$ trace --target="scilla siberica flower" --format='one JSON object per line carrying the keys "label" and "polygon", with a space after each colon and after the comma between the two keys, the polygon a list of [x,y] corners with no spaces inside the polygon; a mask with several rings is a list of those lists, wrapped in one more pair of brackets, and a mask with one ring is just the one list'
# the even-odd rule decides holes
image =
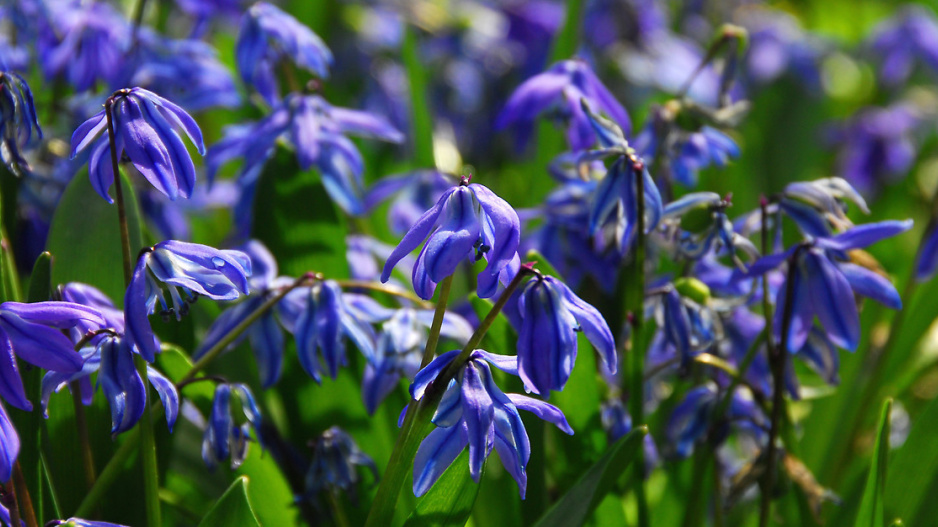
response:
{"label": "scilla siberica flower", "polygon": [[[106,104],[111,104],[115,144],[118,160],[125,153],[134,166],[153,186],[171,199],[188,198],[193,191],[196,177],[194,164],[178,132],[184,132],[204,156],[205,148],[200,129],[190,115],[177,105],[145,89],[137,87],[115,91]],[[106,110],[102,110],[79,126],[71,137],[71,157],[93,144],[89,164],[89,175],[94,188],[109,204],[114,202],[107,192],[114,180],[113,168],[110,155]]]}
{"label": "scilla siberica flower", "polygon": [[917,62],[934,72],[938,72],[938,24],[933,11],[922,6],[907,6],[893,17],[880,23],[873,31],[869,44],[873,52],[881,61],[879,76],[887,85],[896,86],[903,84],[910,75]]}
{"label": "scilla siberica flower", "polygon": [[[0,405],[0,482],[5,483],[9,481],[11,477],[13,467],[16,462],[20,448],[20,440],[16,431],[2,403]],[[10,524],[8,520],[7,525]]]}
{"label": "scilla siberica flower", "polygon": [[[860,324],[854,293],[871,298],[888,307],[895,309],[901,309],[901,299],[891,282],[875,272],[846,260],[847,251],[864,248],[878,241],[904,232],[912,227],[912,220],[902,221],[886,221],[858,226],[828,238],[819,238],[793,246],[783,253],[766,256],[754,263],[749,269],[748,275],[760,275],[773,269],[785,262],[796,267],[788,271],[784,282],[778,289],[773,331],[780,336],[790,353],[796,353],[805,345],[816,314],[833,344],[852,351],[859,344]],[[791,318],[786,322],[785,315],[790,311]]]}
{"label": "scilla siberica flower", "polygon": [[243,81],[247,84],[254,87],[269,104],[273,104],[279,99],[275,69],[284,57],[292,59],[298,66],[324,78],[328,77],[328,69],[333,59],[332,54],[323,41],[307,27],[288,14],[274,6],[265,2],[259,2],[250,8],[243,16],[236,49],[236,62]]}
{"label": "scilla siberica flower", "polygon": [[626,111],[597,77],[588,64],[582,60],[567,60],[555,64],[546,71],[527,80],[516,89],[497,118],[496,128],[501,129],[513,124],[517,126],[517,145],[524,146],[531,134],[534,120],[539,114],[548,113],[567,122],[567,137],[571,150],[585,150],[595,142],[595,134],[588,117],[581,106],[581,100],[586,100],[592,107],[596,107],[605,112],[627,133],[631,128],[631,122]]}
{"label": "scilla siberica flower", "polygon": [[[687,457],[692,453],[696,443],[705,438],[705,434],[709,431],[713,416],[723,396],[712,382],[689,391],[685,398],[673,411],[666,429],[666,435],[675,448],[678,456]],[[717,436],[710,438],[719,443],[725,439],[730,423],[760,439],[765,436],[766,418],[748,393],[741,390],[734,390],[724,420],[718,424]]]}
{"label": "scilla siberica flower", "polygon": [[[530,456],[530,442],[517,409],[529,411],[544,420],[552,423],[569,435],[574,433],[560,409],[542,401],[518,394],[506,394],[495,384],[489,364],[513,375],[518,375],[516,357],[498,355],[476,349],[454,378],[450,380],[432,420],[438,427],[428,434],[419,447],[414,463],[414,493],[418,497],[426,493],[468,444],[470,473],[474,481],[479,482],[483,465],[494,447],[502,463],[518,484],[523,499],[526,488],[525,468]],[[425,395],[429,386],[459,354],[461,350],[453,350],[439,356],[417,374],[410,389],[413,398],[418,401]]]}
{"label": "scilla siberica flower", "polygon": [[[248,277],[251,273],[251,260],[241,251],[220,250],[199,244],[168,240],[144,250],[138,260],[125,296],[124,307],[126,327],[126,335],[137,352],[149,362],[153,361],[159,348],[147,316],[157,311],[157,299],[162,307],[160,313],[167,319],[174,315],[178,320],[188,312],[189,305],[202,295],[214,300],[232,300],[248,292]],[[167,303],[163,294],[164,285],[172,299],[172,308]],[[177,288],[182,288],[184,299]]]}
{"label": "scilla siberica flower", "polygon": [[379,472],[373,460],[359,448],[350,435],[337,426],[333,426],[324,432],[314,443],[312,461],[305,477],[306,497],[312,498],[324,490],[332,492],[345,491],[349,493],[353,501],[356,499],[355,486],[360,478],[355,466],[363,466],[369,469],[377,481]]}
{"label": "scilla siberica flower", "polygon": [[518,372],[527,390],[543,396],[549,395],[550,391],[563,389],[573,369],[577,353],[577,333],[582,331],[599,353],[605,368],[609,374],[615,374],[617,367],[617,358],[613,336],[607,324],[598,310],[578,297],[565,285],[554,277],[538,275],[527,283],[518,299],[518,309],[522,322],[518,337]]}
{"label": "scilla siberica flower", "polygon": [[[232,469],[238,468],[247,456],[248,442],[251,438],[252,427],[257,440],[263,448],[263,443],[260,438],[261,415],[251,392],[245,384],[231,384],[221,383],[216,388],[208,425],[203,436],[202,457],[208,467],[213,468],[221,461],[230,456]],[[246,422],[240,425],[236,424],[231,411],[231,400],[232,392],[239,397],[242,409]]]}
{"label": "scilla siberica flower", "polygon": [[42,137],[42,132],[37,120],[32,94],[26,82],[18,74],[7,72],[0,72],[0,158],[16,175],[30,168],[20,151],[36,146]]}
{"label": "scilla siberica flower", "polygon": [[86,520],[79,518],[73,518],[75,517],[64,520],[54,520],[46,524],[46,527],[125,527],[124,525],[100,521]]}
{"label": "scilla siberica flower", "polygon": [[520,222],[517,214],[508,203],[480,184],[469,184],[469,178],[464,177],[459,185],[446,191],[431,209],[425,212],[407,233],[386,262],[381,277],[381,282],[387,282],[395,265],[426,239],[413,270],[413,285],[418,296],[427,300],[432,297],[438,282],[453,274],[460,263],[471,257],[475,261],[485,258],[488,264],[478,276],[477,291],[479,297],[488,298],[495,294],[500,279],[506,283],[517,271],[520,266],[517,250],[520,238]]}
{"label": "scilla siberica flower", "polygon": [[72,341],[60,331],[71,328],[84,321],[104,325],[105,321],[100,312],[92,308],[67,302],[48,301],[27,304],[12,302],[0,303],[0,396],[14,406],[29,412],[33,407],[25,393],[16,360],[17,356],[31,364],[47,370],[69,373],[81,371],[83,359],[74,351]]}

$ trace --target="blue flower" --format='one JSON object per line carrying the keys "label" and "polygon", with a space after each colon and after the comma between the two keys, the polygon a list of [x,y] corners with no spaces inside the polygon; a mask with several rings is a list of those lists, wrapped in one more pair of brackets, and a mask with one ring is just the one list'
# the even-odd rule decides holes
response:
{"label": "blue flower", "polygon": [[922,118],[914,107],[905,103],[899,103],[886,108],[870,107],[858,112],[832,133],[834,141],[841,147],[838,157],[838,170],[840,175],[862,191],[871,193],[885,183],[893,182],[905,177],[915,160],[918,148],[914,140],[915,129]]}
{"label": "blue flower", "polygon": [[[613,399],[604,402],[601,407],[601,422],[609,437],[610,441],[615,442],[633,430],[631,417],[620,399]],[[646,478],[660,461],[658,451],[653,438],[650,434],[645,434],[643,444]]]}
{"label": "blue flower", "polygon": [[[251,438],[252,428],[257,440],[262,446],[261,431],[262,418],[251,391],[243,384],[231,384],[221,383],[216,388],[208,425],[203,435],[202,452],[203,460],[209,468],[214,468],[221,461],[230,456],[232,469],[238,468],[247,456],[248,442]],[[241,407],[247,422],[237,426],[231,412],[231,397],[233,391],[240,399]]]}
{"label": "blue flower", "polygon": [[264,164],[273,155],[278,139],[286,136],[294,147],[300,167],[305,171],[315,166],[323,175],[323,183],[331,198],[346,212],[356,215],[364,212],[362,174],[364,167],[361,155],[354,143],[344,134],[353,134],[397,143],[403,140],[403,135],[381,118],[365,112],[332,106],[318,95],[306,95],[290,94],[274,108],[271,114],[256,123],[227,128],[225,137],[209,150],[207,165],[208,179],[212,180],[218,169],[230,160],[240,157],[244,159],[239,178],[244,189],[243,199],[249,206],[253,201],[254,189]]}
{"label": "blue flower", "polygon": [[787,73],[800,80],[806,90],[820,90],[822,86],[820,63],[824,57],[824,44],[816,37],[802,28],[796,17],[779,9],[761,8],[740,10],[741,24],[749,32],[749,45],[746,51],[744,72],[754,85],[763,85],[773,82]]}
{"label": "blue flower", "polygon": [[[858,226],[828,238],[819,238],[793,246],[783,253],[766,256],[754,263],[749,269],[748,275],[761,275],[786,262],[790,265],[785,281],[778,289],[773,330],[792,354],[804,347],[816,314],[832,343],[842,348],[853,351],[859,342],[860,334],[859,318],[854,293],[871,298],[888,307],[895,309],[901,309],[901,298],[889,280],[870,270],[846,260],[846,251],[864,248],[878,241],[901,233],[912,227],[912,220],[902,221],[886,221]],[[784,314],[790,310],[791,319],[786,322]],[[782,336],[783,328],[788,330]]]}
{"label": "blue flower", "polygon": [[425,240],[412,274],[415,291],[423,300],[431,298],[439,281],[453,274],[460,263],[471,258],[475,261],[485,258],[488,264],[478,276],[478,295],[485,299],[495,294],[499,279],[506,283],[521,265],[517,250],[520,238],[520,222],[517,214],[510,205],[484,186],[470,183],[465,177],[461,183],[445,192],[433,207],[424,213],[407,233],[386,262],[381,277],[381,282],[387,282],[395,265]]}
{"label": "blue flower", "polygon": [[410,173],[383,177],[371,187],[365,197],[365,207],[370,210],[393,196],[388,212],[387,218],[388,224],[394,234],[401,234],[409,230],[423,214],[428,209],[439,200],[440,196],[452,187],[453,182],[452,177],[435,170],[418,170]]}
{"label": "blue flower", "polygon": [[869,41],[870,48],[881,62],[879,73],[880,79],[889,86],[898,86],[904,83],[911,74],[917,63],[925,66],[934,73],[938,73],[938,24],[933,11],[921,6],[906,6],[893,17],[880,23],[873,31]]}
{"label": "blue flower", "polygon": [[3,404],[0,404],[0,482],[7,483],[11,478],[13,467],[17,460],[20,448],[20,440],[16,431],[7,413]]}
{"label": "blue flower", "polygon": [[46,524],[46,527],[127,527],[123,525],[100,521],[86,520],[75,517],[64,520],[54,520]]}
{"label": "blue flower", "polygon": [[37,120],[32,94],[29,87],[23,78],[12,72],[0,72],[0,142],[0,158],[15,175],[30,170],[29,165],[24,158],[21,151],[35,147],[42,138],[42,132]]}
{"label": "blue flower", "polygon": [[[526,410],[555,425],[568,434],[574,434],[561,410],[545,402],[518,394],[506,394],[495,384],[489,364],[513,375],[518,375],[517,362],[514,357],[496,355],[476,349],[454,378],[450,380],[432,420],[437,426],[422,442],[415,457],[413,491],[418,497],[426,493],[468,444],[470,473],[475,482],[479,482],[483,465],[494,447],[502,463],[518,484],[523,499],[527,488],[525,468],[530,457],[530,442],[517,409]],[[439,356],[418,373],[410,389],[414,400],[422,399],[430,385],[457,356],[461,351],[453,350]]]}
{"label": "blue flower", "polygon": [[562,391],[575,365],[577,350],[577,333],[582,330],[599,354],[608,373],[614,374],[617,368],[617,358],[613,336],[607,324],[598,310],[578,297],[565,285],[554,277],[537,275],[523,289],[518,299],[518,309],[522,321],[518,336],[518,372],[527,390],[546,397],[553,390]]}
{"label": "blue flower", "polygon": [[693,451],[695,444],[707,438],[706,434],[711,431],[711,424],[716,424],[718,434],[709,436],[709,440],[723,441],[728,431],[726,427],[731,423],[741,430],[749,433],[760,439],[765,438],[766,419],[747,391],[739,389],[734,391],[725,415],[720,422],[712,423],[714,414],[723,395],[711,382],[688,392],[684,399],[673,411],[666,428],[666,434],[680,457],[688,457]]}
{"label": "blue flower", "polygon": [[324,491],[336,492],[342,490],[351,494],[354,501],[355,491],[355,486],[360,479],[356,466],[363,466],[369,469],[377,481],[378,477],[377,467],[372,459],[360,449],[351,436],[337,426],[332,426],[316,439],[313,449],[313,457],[305,477],[306,497],[312,498]]}
{"label": "blue flower", "polygon": [[655,120],[650,118],[648,126],[634,139],[635,147],[641,156],[651,160],[662,147],[661,155],[667,156],[669,162],[667,166],[670,171],[670,178],[686,187],[696,187],[699,171],[713,165],[724,168],[731,158],[739,158],[740,150],[734,140],[724,133],[710,126],[703,126],[698,130],[673,130],[665,145],[660,145]]}
{"label": "blue flower", "polygon": [[294,335],[297,345],[297,353],[304,371],[317,382],[321,382],[320,352],[328,374],[333,379],[337,376],[339,367],[346,364],[344,339],[349,336],[366,358],[374,357],[374,330],[369,324],[359,319],[353,311],[347,306],[340,288],[334,281],[328,280],[318,282],[308,288],[299,288],[288,293],[278,308],[284,327]]}
{"label": "blue flower", "polygon": [[[248,277],[251,273],[251,260],[241,251],[219,250],[204,245],[168,240],[147,249],[139,257],[125,296],[124,309],[127,337],[135,350],[149,362],[153,361],[159,348],[148,319],[149,314],[156,312],[158,299],[162,308],[160,312],[166,319],[175,314],[177,320],[188,313],[189,305],[201,295],[216,300],[232,300],[248,292]],[[172,298],[172,308],[167,303],[163,294],[164,285]],[[184,300],[177,288],[181,288],[186,297]]]}
{"label": "blue flower", "polygon": [[[175,104],[145,89],[137,87],[117,91],[107,100],[112,106],[114,136],[118,160],[125,153],[134,166],[153,186],[171,199],[181,196],[188,199],[194,188],[196,176],[193,162],[178,133],[183,131],[197,147],[199,152],[205,154],[205,149],[200,129],[191,116]],[[71,158],[98,140],[92,148],[89,164],[89,173],[93,187],[108,203],[114,203],[107,192],[114,180],[108,139],[106,110],[102,110],[79,126],[71,137]]]}
{"label": "blue flower", "polygon": [[[727,216],[726,209],[732,205],[729,201],[712,192],[697,192],[687,194],[669,204],[664,208],[662,216],[663,246],[673,245],[673,252],[676,259],[684,259],[699,260],[713,254],[727,254],[738,266],[742,266],[742,262],[737,254],[737,250],[754,260],[759,256],[758,251],[750,240],[736,232],[733,224]],[[709,215],[711,220],[702,230],[693,233],[682,228],[681,221],[684,216],[695,211],[702,211]],[[693,218],[692,225],[698,226],[699,218]]]}
{"label": "blue flower", "polygon": [[17,356],[29,363],[47,370],[69,373],[79,371],[82,367],[82,358],[74,349],[71,340],[62,333],[61,329],[70,329],[83,321],[104,325],[105,321],[100,312],[95,309],[72,303],[51,301],[25,304],[13,302],[0,303],[0,396],[17,408],[28,411],[33,408],[26,396],[16,360]]}
{"label": "blue flower", "polygon": [[931,278],[938,269],[938,230],[934,225],[930,225],[931,231],[926,238],[919,249],[915,271],[915,278],[919,281],[925,281]]}
{"label": "blue flower", "polygon": [[581,60],[567,60],[556,63],[546,71],[527,80],[516,89],[499,115],[495,125],[498,130],[513,124],[517,126],[517,145],[524,146],[531,134],[534,120],[538,115],[546,113],[567,123],[567,137],[570,148],[576,151],[588,149],[595,141],[595,135],[589,119],[581,107],[581,100],[585,99],[590,105],[607,113],[628,134],[632,124],[627,112],[596,76],[588,64]]}
{"label": "blue flower", "polygon": [[284,57],[294,60],[296,65],[316,74],[321,78],[328,78],[328,68],[333,62],[332,54],[323,41],[307,27],[288,14],[265,2],[257,2],[243,15],[236,48],[236,62],[244,83],[254,87],[269,104],[273,105],[279,98],[275,69]]}
{"label": "blue flower", "polygon": [[42,24],[37,43],[39,64],[45,77],[51,81],[58,77],[64,78],[79,92],[91,89],[99,81],[103,81],[106,88],[112,86],[122,74],[127,50],[131,46],[132,29],[128,20],[106,2],[69,2],[57,2],[54,8],[42,10],[50,15],[49,24]]}

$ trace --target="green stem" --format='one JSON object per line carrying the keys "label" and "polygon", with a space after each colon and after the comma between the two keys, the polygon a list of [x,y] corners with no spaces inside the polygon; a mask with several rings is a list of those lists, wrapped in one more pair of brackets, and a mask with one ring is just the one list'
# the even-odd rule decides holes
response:
{"label": "green stem", "polygon": [[[645,215],[643,164],[636,174],[637,217],[634,262],[636,293],[632,297],[632,304],[629,310],[632,315],[632,342],[631,351],[629,405],[633,426],[645,425],[644,406],[645,344],[644,329],[645,257]],[[639,449],[635,460],[636,472],[639,476],[635,483],[639,527],[647,527],[651,524],[645,488],[645,467],[643,450]]]}
{"label": "green stem", "polygon": [[433,147],[433,122],[427,95],[426,65],[420,60],[416,30],[413,26],[407,25],[404,36],[402,54],[409,85],[413,133],[414,161],[417,168],[431,168],[436,166]]}
{"label": "green stem", "polygon": [[136,427],[127,432],[127,436],[113,454],[105,467],[99,475],[94,485],[85,496],[73,516],[78,517],[88,517],[124,469],[126,464],[138,447],[140,436],[140,428]]}
{"label": "green stem", "polygon": [[75,417],[76,431],[78,435],[81,451],[82,462],[86,481],[87,489],[93,488],[95,481],[95,471],[92,452],[89,437],[86,417],[83,405],[80,400],[80,389],[76,380],[70,384],[72,396]]}
{"label": "green stem", "polygon": [[347,279],[345,280],[334,280],[340,287],[345,288],[365,289],[407,299],[416,303],[424,307],[433,307],[434,304],[425,300],[414,294],[400,287],[395,286],[391,284],[384,284],[379,282],[360,280]]}
{"label": "green stem", "polygon": [[524,278],[530,275],[533,271],[529,266],[523,266],[503,292],[467,343],[458,357],[449,364],[433,383],[436,389],[431,388],[417,404],[409,404],[401,431],[397,438],[389,461],[367,519],[366,527],[384,527],[391,523],[398,497],[407,475],[411,471],[415,453],[431,425],[429,421],[434,405],[442,394],[442,390],[457,373],[469,358],[470,354],[479,344],[508,300]]}
{"label": "green stem", "polygon": [[16,486],[12,478],[10,481],[3,485],[3,492],[7,502],[3,504],[8,508],[11,520],[11,524],[17,526],[21,525],[19,509],[16,492]]}
{"label": "green stem", "polygon": [[29,490],[19,461],[16,461],[14,465],[13,478],[16,488],[21,493],[18,497],[18,502],[23,513],[27,527],[38,527],[38,523]]}
{"label": "green stem", "polygon": [[440,294],[437,302],[426,345],[421,362],[420,369],[424,368],[431,362],[435,355],[438,344],[449,295],[453,279],[452,274],[443,279],[440,285]]}
{"label": "green stem", "polygon": [[122,251],[125,286],[129,286],[132,275],[133,263],[131,255],[129,228],[127,220],[125,203],[122,188],[122,180],[119,168],[119,163],[116,146],[116,141],[113,120],[113,95],[105,104],[108,135],[115,189],[117,197],[118,215]]}
{"label": "green stem", "polygon": [[322,280],[323,276],[319,273],[309,273],[298,278],[291,284],[263,303],[230,331],[225,337],[221,339],[200,358],[177,384],[181,385],[189,382],[194,379],[197,374],[203,370],[234,341],[255,322],[278,303],[291,291],[313,280]]}

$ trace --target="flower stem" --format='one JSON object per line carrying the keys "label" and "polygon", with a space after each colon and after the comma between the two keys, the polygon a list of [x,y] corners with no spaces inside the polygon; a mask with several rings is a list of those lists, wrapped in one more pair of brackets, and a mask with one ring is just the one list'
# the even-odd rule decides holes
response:
{"label": "flower stem", "polygon": [[182,385],[191,382],[199,372],[203,370],[235,340],[255,322],[278,303],[291,291],[313,280],[322,280],[324,276],[320,273],[308,273],[296,279],[296,280],[259,306],[248,316],[232,329],[200,358],[177,384]]}
{"label": "flower stem", "polygon": [[[644,336],[645,251],[645,211],[643,166],[641,170],[636,170],[636,197],[637,213],[634,264],[636,291],[632,298],[632,304],[629,310],[632,314],[632,337],[630,374],[629,408],[633,426],[645,424],[644,407],[644,365],[646,340]],[[637,456],[634,462],[638,476],[635,482],[635,489],[638,513],[638,527],[650,526],[650,518],[644,484],[646,475],[643,449],[638,449]]]}
{"label": "flower stem", "polygon": [[365,289],[407,299],[425,307],[433,307],[434,304],[422,299],[418,296],[402,288],[389,284],[384,284],[372,281],[346,279],[348,280],[334,280],[341,288],[352,288]]}
{"label": "flower stem", "polygon": [[426,65],[420,60],[417,30],[412,24],[407,24],[405,28],[402,53],[410,91],[411,114],[413,133],[414,162],[417,168],[432,168],[436,167],[435,157],[433,147],[433,122],[427,92]]}
{"label": "flower stem", "polygon": [[[382,527],[390,524],[402,488],[407,475],[412,469],[413,460],[420,443],[430,428],[429,418],[435,403],[442,394],[442,389],[430,389],[419,402],[412,401],[408,406],[403,425],[399,434],[367,519],[366,527]],[[533,272],[531,266],[524,265],[509,284],[466,344],[459,356],[444,369],[434,382],[434,386],[444,389],[469,358],[471,353],[478,345],[522,280]]]}
{"label": "flower stem", "polygon": [[16,486],[14,480],[12,479],[2,486],[3,501],[3,505],[6,506],[9,512],[11,520],[11,524],[17,526],[21,525],[21,522],[19,510],[16,493]]}
{"label": "flower stem", "polygon": [[87,487],[87,489],[91,489],[94,485],[95,481],[95,471],[92,452],[89,439],[86,417],[83,405],[80,400],[80,388],[77,381],[73,381],[70,385],[72,396],[75,417],[76,429],[80,444],[82,461]]}
{"label": "flower stem", "polygon": [[[140,424],[142,439],[140,446],[143,469],[145,502],[148,525],[156,527],[161,526],[161,516],[159,494],[159,479],[152,419],[151,405],[147,403]],[[109,143],[117,202],[123,261],[125,287],[131,283],[133,263],[131,258],[130,237],[118,160],[113,119],[113,96],[105,103]],[[145,360],[138,355],[135,360],[137,369],[143,382],[149,402],[149,386]],[[140,0],[140,5],[146,0]],[[140,8],[142,14],[142,4]]]}
{"label": "flower stem", "polygon": [[20,493],[18,499],[27,527],[38,527],[38,523],[29,490],[19,461],[16,461],[14,465],[13,478],[16,488]]}
{"label": "flower stem", "polygon": [[435,356],[438,345],[440,333],[451,287],[453,279],[452,274],[443,279],[440,285],[440,294],[436,306],[420,367],[421,370],[430,363]]}

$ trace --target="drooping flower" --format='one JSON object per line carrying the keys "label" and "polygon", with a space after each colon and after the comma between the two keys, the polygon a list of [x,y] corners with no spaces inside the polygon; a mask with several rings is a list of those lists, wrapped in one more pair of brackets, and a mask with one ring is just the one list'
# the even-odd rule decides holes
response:
{"label": "drooping flower", "polygon": [[893,17],[882,22],[873,30],[869,43],[873,52],[881,62],[879,76],[884,83],[890,86],[901,86],[912,73],[915,66],[919,64],[938,74],[938,24],[933,11],[922,6],[909,6],[902,9]]}
{"label": "drooping flower", "polygon": [[255,186],[264,165],[273,154],[278,140],[286,137],[294,148],[300,167],[305,170],[315,167],[323,174],[323,183],[330,196],[343,210],[355,216],[364,212],[362,174],[364,166],[361,154],[346,134],[358,135],[398,143],[405,137],[383,119],[366,112],[332,106],[319,95],[290,94],[274,108],[271,114],[256,123],[227,128],[225,137],[209,150],[206,166],[210,181],[222,165],[240,156],[244,159],[239,178],[241,184],[244,188],[242,198],[249,205],[253,202]]}
{"label": "drooping flower", "polygon": [[644,159],[653,159],[659,153],[667,159],[665,166],[671,179],[686,187],[693,188],[697,186],[698,172],[712,165],[722,168],[726,166],[731,158],[737,158],[740,154],[740,149],[733,139],[718,129],[705,125],[693,130],[673,129],[663,144],[657,132],[655,118],[649,119],[649,123],[635,139],[635,148]]}
{"label": "drooping flower", "polygon": [[530,78],[519,86],[512,95],[496,121],[496,128],[500,129],[514,124],[517,128],[517,145],[524,146],[531,134],[535,118],[541,114],[546,113],[566,122],[568,143],[571,149],[576,151],[588,149],[595,141],[595,134],[587,116],[580,105],[584,98],[590,106],[606,112],[627,134],[631,128],[631,122],[626,111],[597,77],[588,64],[581,60],[567,60],[556,63],[543,73]]}
{"label": "drooping flower", "polygon": [[[518,394],[506,394],[495,384],[489,364],[513,375],[519,374],[515,357],[497,355],[476,349],[454,378],[450,380],[432,420],[437,426],[422,442],[415,457],[413,491],[418,497],[426,493],[468,444],[470,473],[474,481],[478,482],[485,462],[494,447],[502,463],[518,484],[521,497],[524,498],[527,478],[525,468],[530,457],[530,442],[517,409],[530,411],[540,418],[555,425],[567,434],[574,434],[561,410],[545,402]],[[461,350],[453,350],[439,356],[418,373],[411,387],[411,395],[416,400],[422,399],[430,386],[459,354]]]}
{"label": "drooping flower", "polygon": [[438,282],[453,274],[460,263],[470,258],[476,261],[485,258],[488,264],[478,276],[478,295],[483,298],[491,297],[496,291],[499,280],[512,277],[520,265],[517,250],[520,238],[520,222],[517,214],[508,203],[480,184],[471,184],[465,177],[461,183],[445,192],[433,207],[424,213],[407,233],[386,262],[381,277],[381,282],[387,282],[395,265],[405,256],[414,250],[426,239],[412,274],[415,291],[423,299],[431,299]]}
{"label": "drooping flower", "polygon": [[72,517],[65,520],[54,520],[46,524],[46,527],[128,527],[123,525],[108,522],[91,520],[86,520]]}
{"label": "drooping flower", "polygon": [[50,301],[25,304],[13,302],[0,303],[0,396],[15,407],[27,411],[33,408],[26,396],[16,360],[17,356],[29,363],[47,370],[68,373],[79,371],[82,367],[82,357],[74,350],[72,342],[61,331],[75,326],[83,321],[104,325],[105,321],[100,312],[92,308],[67,302]]}
{"label": "drooping flower", "polygon": [[[251,438],[252,428],[256,439],[263,447],[261,436],[261,415],[251,392],[245,384],[233,384],[221,383],[216,388],[208,425],[203,435],[202,452],[203,460],[209,468],[214,468],[220,462],[230,456],[232,469],[238,468],[247,456],[248,442]],[[239,397],[246,422],[240,425],[236,423],[231,411],[231,400],[232,392]]]}
{"label": "drooping flower", "polygon": [[[205,149],[200,129],[190,115],[177,105],[145,89],[137,87],[116,91],[108,100],[112,107],[114,137],[118,160],[125,153],[134,166],[153,186],[171,199],[190,196],[194,188],[196,178],[194,164],[178,133],[184,132],[204,156]],[[94,188],[109,204],[114,202],[107,192],[114,180],[113,168],[110,155],[106,110],[102,110],[79,126],[71,137],[71,158],[93,144],[89,164],[89,175]]]}
{"label": "drooping flower", "polygon": [[518,299],[518,309],[522,322],[518,335],[518,371],[526,389],[543,396],[549,395],[550,391],[563,389],[573,369],[577,353],[577,333],[582,331],[598,352],[605,368],[609,374],[615,374],[617,367],[617,358],[613,336],[607,324],[598,310],[578,297],[564,284],[553,277],[537,275],[523,289]]}
{"label": "drooping flower", "polygon": [[[251,273],[251,260],[241,251],[221,250],[198,244],[169,240],[147,249],[139,257],[125,296],[124,309],[127,337],[135,350],[149,362],[153,361],[159,349],[147,316],[157,311],[157,299],[163,309],[159,312],[167,319],[174,314],[178,320],[188,312],[189,304],[202,295],[214,300],[232,300],[248,292],[248,277]],[[167,303],[163,294],[164,285],[172,300],[172,308]],[[181,288],[186,297],[184,300],[177,288]]]}
{"label": "drooping flower", "polygon": [[938,269],[938,230],[932,225],[931,232],[919,249],[915,271],[915,278],[919,281],[925,281],[931,278]]}
{"label": "drooping flower", "polygon": [[351,436],[337,426],[333,426],[317,438],[313,447],[313,456],[305,478],[306,496],[312,498],[324,491],[334,492],[343,491],[349,493],[354,502],[356,495],[356,486],[360,479],[357,467],[362,466],[370,470],[377,481],[378,477],[377,467],[372,459],[360,449]]}
{"label": "drooping flower", "polygon": [[846,253],[851,250],[864,248],[883,239],[899,234],[911,228],[912,220],[902,221],[886,221],[858,226],[831,237],[819,238],[793,246],[784,252],[763,257],[749,268],[748,275],[761,275],[787,262],[789,266],[785,281],[778,289],[773,330],[790,353],[796,353],[804,346],[816,314],[832,343],[842,348],[853,351],[859,342],[860,324],[854,293],[871,298],[888,307],[895,309],[901,309],[901,298],[889,280],[871,270],[846,260]]}
{"label": "drooping flower", "polygon": [[[728,255],[738,266],[742,266],[742,261],[737,254],[737,250],[752,259],[759,257],[757,249],[749,239],[735,231],[735,227],[726,214],[726,209],[731,206],[729,198],[725,199],[713,192],[697,192],[687,194],[667,205],[663,210],[662,219],[661,238],[655,238],[660,245],[670,248],[677,260],[685,259],[699,260],[710,255]],[[700,228],[700,213],[706,214],[711,219]],[[686,224],[694,225],[696,231],[686,230]],[[682,221],[685,216],[691,216],[688,222]]]}
{"label": "drooping flower", "polygon": [[3,404],[0,402],[0,482],[7,483],[11,478],[13,467],[17,460],[20,448],[20,439],[9,417]]}
{"label": "drooping flower", "polygon": [[328,375],[335,380],[339,367],[346,365],[345,346],[345,337],[350,338],[367,358],[373,357],[375,338],[373,328],[367,323],[359,319],[353,311],[346,305],[339,285],[332,280],[318,281],[308,288],[299,288],[289,292],[278,307],[280,318],[285,328],[294,335],[297,345],[297,353],[304,371],[317,382],[321,382],[321,370],[320,357],[325,364]]}
{"label": "drooping flower", "polygon": [[383,177],[372,186],[365,197],[365,206],[369,210],[380,203],[393,197],[388,212],[388,224],[394,234],[402,234],[410,229],[428,208],[432,207],[444,192],[451,188],[453,181],[452,177],[435,170],[421,170],[410,173]]}
{"label": "drooping flower", "polygon": [[799,80],[806,90],[820,90],[822,85],[821,74],[821,63],[824,57],[825,46],[821,40],[805,30],[800,24],[797,18],[780,9],[752,7],[738,11],[740,25],[747,29],[749,36],[749,44],[746,51],[744,72],[751,84],[759,86],[768,84],[787,74]]}
{"label": "drooping flower", "polygon": [[[743,431],[751,434],[760,439],[765,436],[766,418],[753,400],[750,394],[740,389],[734,390],[724,416],[718,416],[723,421],[713,423],[715,411],[719,408],[719,402],[724,395],[711,382],[690,391],[672,413],[665,431],[678,456],[689,457],[697,443],[704,439],[712,424],[725,426],[732,424]],[[714,439],[722,440],[719,436]]]}
{"label": "drooping flower", "polygon": [[42,137],[42,131],[38,123],[32,95],[29,87],[23,78],[12,72],[0,72],[0,142],[0,158],[14,174],[20,174],[29,170],[29,166],[22,154],[22,150],[33,148]]}
{"label": "drooping flower", "polygon": [[322,40],[307,27],[288,14],[276,7],[265,2],[258,2],[248,9],[242,19],[236,49],[236,60],[243,82],[254,87],[269,104],[273,105],[279,98],[275,69],[283,58],[289,58],[298,66],[324,78],[328,77],[328,69],[333,60],[331,52]]}

